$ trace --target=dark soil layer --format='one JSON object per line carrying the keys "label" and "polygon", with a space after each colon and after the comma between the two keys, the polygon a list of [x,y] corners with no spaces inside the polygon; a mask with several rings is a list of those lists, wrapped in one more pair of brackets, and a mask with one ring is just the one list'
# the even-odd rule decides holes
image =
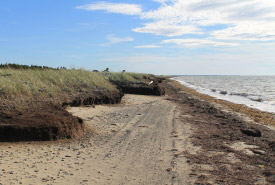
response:
{"label": "dark soil layer", "polygon": [[159,85],[151,85],[139,84],[133,83],[135,84],[129,84],[125,85],[123,84],[119,84],[118,87],[121,88],[124,93],[129,94],[149,95],[152,95],[161,96],[165,94],[164,88],[163,90]]}
{"label": "dark soil layer", "polygon": [[45,141],[69,138],[74,138],[82,136],[85,131],[85,127],[83,121],[67,112],[64,108],[68,105],[75,106],[85,105],[104,104],[112,104],[119,103],[123,95],[122,91],[116,90],[111,92],[100,90],[94,90],[90,93],[84,93],[79,95],[71,100],[65,101],[61,107],[61,103],[50,103],[46,101],[42,102],[30,103],[28,109],[20,112],[16,110],[12,110],[8,112],[4,111],[0,111],[0,142],[15,141]]}
{"label": "dark soil layer", "polygon": [[[130,82],[128,83],[112,82],[117,86],[126,94],[133,94],[146,95],[150,95],[161,96],[165,95],[165,88],[159,85],[162,81],[164,79],[159,78],[155,78],[147,82],[149,83],[138,83]],[[149,84],[150,82],[151,81],[151,84]]]}
{"label": "dark soil layer", "polygon": [[13,141],[44,141],[76,137],[80,135],[84,132],[85,128],[82,120],[79,118],[73,116],[69,113],[61,106],[56,106],[48,104],[49,105],[45,104],[40,107],[36,107],[26,112],[22,113],[18,112],[14,112],[7,114],[0,113],[0,142]]}
{"label": "dark soil layer", "polygon": [[[275,132],[262,125],[259,125],[247,122],[236,114],[228,112],[224,112],[208,102],[200,100],[199,98],[185,91],[181,88],[176,88],[174,84],[176,82],[165,81],[166,92],[170,98],[169,99],[179,104],[182,110],[182,122],[190,122],[195,130],[192,139],[193,143],[202,149],[196,154],[184,153],[187,157],[190,164],[194,166],[193,172],[190,176],[197,176],[197,184],[275,184]],[[249,155],[242,151],[236,150],[231,147],[233,145],[231,144],[243,142],[248,145],[256,145],[257,148],[249,150],[253,153]],[[230,161],[227,157],[232,155],[238,160]],[[192,115],[191,118],[185,115]]]}
{"label": "dark soil layer", "polygon": [[120,90],[109,91],[103,90],[93,90],[93,93],[84,93],[72,99],[72,101],[63,102],[62,106],[73,106],[90,105],[109,104],[115,104],[120,103],[121,99],[123,96],[124,95],[122,91]]}

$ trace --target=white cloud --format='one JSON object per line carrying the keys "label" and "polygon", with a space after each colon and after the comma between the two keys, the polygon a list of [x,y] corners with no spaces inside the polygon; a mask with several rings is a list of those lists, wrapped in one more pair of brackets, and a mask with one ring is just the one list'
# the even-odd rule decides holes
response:
{"label": "white cloud", "polygon": [[134,41],[134,38],[130,37],[126,37],[120,38],[113,35],[107,35],[106,38],[108,41],[109,42],[101,44],[101,46],[109,46],[111,45],[120,43],[125,42],[130,42]]}
{"label": "white cloud", "polygon": [[134,47],[136,48],[160,48],[163,46],[155,45],[143,45],[139,46]]}
{"label": "white cloud", "polygon": [[176,44],[180,46],[187,47],[198,47],[215,46],[236,46],[240,45],[236,43],[231,43],[225,42],[215,41],[208,39],[167,39],[169,40],[164,40],[160,43],[165,44]]}
{"label": "white cloud", "polygon": [[[144,11],[140,5],[136,4],[108,3],[102,2],[76,7],[78,8],[88,10],[103,10],[108,12],[132,15],[139,15],[141,19],[147,21],[142,26],[132,29],[133,31],[143,33],[149,33],[157,35],[171,36],[180,36],[186,34],[207,34],[214,38],[212,40],[236,40],[257,41],[262,41],[275,40],[275,0],[153,0],[161,5],[154,10]],[[224,25],[224,29],[217,29],[207,30],[207,28],[201,28],[203,27],[220,25],[220,24]]]}
{"label": "white cloud", "polygon": [[140,28],[136,28],[132,30],[136,32],[148,33],[152,33],[158,35],[163,35],[171,37],[172,36],[179,36],[184,34],[193,33],[201,34],[196,27],[188,25],[181,25],[173,24],[170,20],[170,22],[163,21],[159,21],[159,22],[146,23],[144,27]]}
{"label": "white cloud", "polygon": [[76,8],[81,9],[92,11],[97,10],[103,10],[112,13],[117,13],[131,15],[140,15],[142,11],[142,9],[140,5],[132,4],[114,3],[100,2],[96,2],[98,3],[94,3],[81,6],[76,7]]}
{"label": "white cloud", "polygon": [[216,38],[218,39],[231,40],[241,40],[260,41],[264,41],[275,40],[275,25],[270,24],[262,21],[243,21],[242,23],[228,28],[223,30],[213,31],[212,35]]}
{"label": "white cloud", "polygon": [[[199,30],[200,26],[211,26],[221,24],[229,26],[223,30],[210,32],[211,35],[218,39],[243,40],[259,40],[257,41],[275,40],[275,0],[225,0],[221,1],[213,0],[168,0],[164,2],[160,2],[161,6],[156,10],[145,12],[141,15],[141,18],[146,19],[151,19],[154,21],[146,24],[151,24],[157,23],[169,27],[169,22],[172,22],[174,27],[181,27],[185,30],[189,30],[185,27],[193,27],[189,32],[196,34]],[[171,29],[169,33],[161,32],[168,36],[177,36],[182,33],[175,29]],[[148,33],[148,26],[146,25],[144,27],[133,29],[136,31]],[[159,35],[160,30],[156,31],[152,30],[149,32]],[[182,32],[184,35],[186,32]]]}

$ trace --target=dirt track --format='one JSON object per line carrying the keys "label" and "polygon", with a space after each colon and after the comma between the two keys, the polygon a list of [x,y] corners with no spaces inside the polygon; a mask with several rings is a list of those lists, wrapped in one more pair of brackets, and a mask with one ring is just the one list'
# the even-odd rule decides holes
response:
{"label": "dirt track", "polygon": [[133,95],[125,95],[122,105],[106,106],[98,106],[95,108],[71,108],[69,111],[84,119],[94,134],[88,134],[81,142],[77,141],[74,142],[66,141],[55,143],[34,143],[0,144],[1,149],[0,156],[1,161],[0,168],[0,184],[66,184],[193,184],[193,178],[189,177],[191,170],[189,165],[184,157],[176,154],[180,151],[187,151],[195,153],[196,149],[191,144],[189,137],[192,132],[189,123],[183,124],[179,121],[179,110],[176,104],[169,101],[162,97],[143,96]]}

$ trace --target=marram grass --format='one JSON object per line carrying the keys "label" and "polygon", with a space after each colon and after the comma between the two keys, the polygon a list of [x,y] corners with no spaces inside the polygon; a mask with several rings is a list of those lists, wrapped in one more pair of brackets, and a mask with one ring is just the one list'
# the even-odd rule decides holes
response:
{"label": "marram grass", "polygon": [[93,72],[81,69],[75,69],[67,70],[63,69],[59,70],[47,69],[43,70],[35,69],[17,69],[7,68],[5,69],[0,69],[0,109],[19,109],[21,110],[27,107],[30,102],[39,102],[43,101],[60,102],[67,100],[67,98],[75,96],[84,92],[88,92],[92,89],[110,90],[114,90],[115,86],[110,82],[118,82],[122,83],[133,82],[142,82],[149,79],[152,75],[139,73],[125,73],[103,72]]}
{"label": "marram grass", "polygon": [[132,82],[143,82],[153,76],[154,75],[149,74],[139,73],[133,73],[125,72],[127,73],[110,72],[103,72],[99,74],[101,75],[107,80],[113,82],[125,83]]}
{"label": "marram grass", "polygon": [[91,88],[99,89],[112,90],[116,88],[99,73],[87,71],[88,70],[35,70],[25,69],[21,70],[9,69],[0,69],[0,98],[2,103],[9,102],[8,104],[13,103],[18,104],[14,106],[19,106],[18,103],[23,103],[29,100],[62,100],[66,99],[66,97],[75,95],[84,91]]}

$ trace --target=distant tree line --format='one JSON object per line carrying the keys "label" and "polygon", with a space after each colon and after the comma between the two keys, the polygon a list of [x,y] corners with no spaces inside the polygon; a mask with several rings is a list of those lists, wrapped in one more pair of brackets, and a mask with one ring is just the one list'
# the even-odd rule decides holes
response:
{"label": "distant tree line", "polygon": [[16,69],[25,69],[40,70],[45,70],[49,69],[54,70],[59,70],[63,69],[63,70],[65,69],[66,71],[66,67],[60,67],[54,68],[46,66],[31,65],[27,65],[15,64],[5,63],[7,64],[0,64],[0,68],[3,68],[7,69],[5,68]]}
{"label": "distant tree line", "polygon": [[[23,69],[40,70],[45,70],[49,69],[54,70],[67,70],[67,68],[62,66],[60,67],[55,68],[46,66],[30,65],[15,64],[11,63],[6,63],[4,64],[0,64],[0,69]],[[101,71],[102,72],[109,72],[109,68],[104,69],[106,70]],[[97,70],[96,70],[93,70],[93,72],[101,72]],[[124,73],[127,71],[123,70],[122,73]]]}

